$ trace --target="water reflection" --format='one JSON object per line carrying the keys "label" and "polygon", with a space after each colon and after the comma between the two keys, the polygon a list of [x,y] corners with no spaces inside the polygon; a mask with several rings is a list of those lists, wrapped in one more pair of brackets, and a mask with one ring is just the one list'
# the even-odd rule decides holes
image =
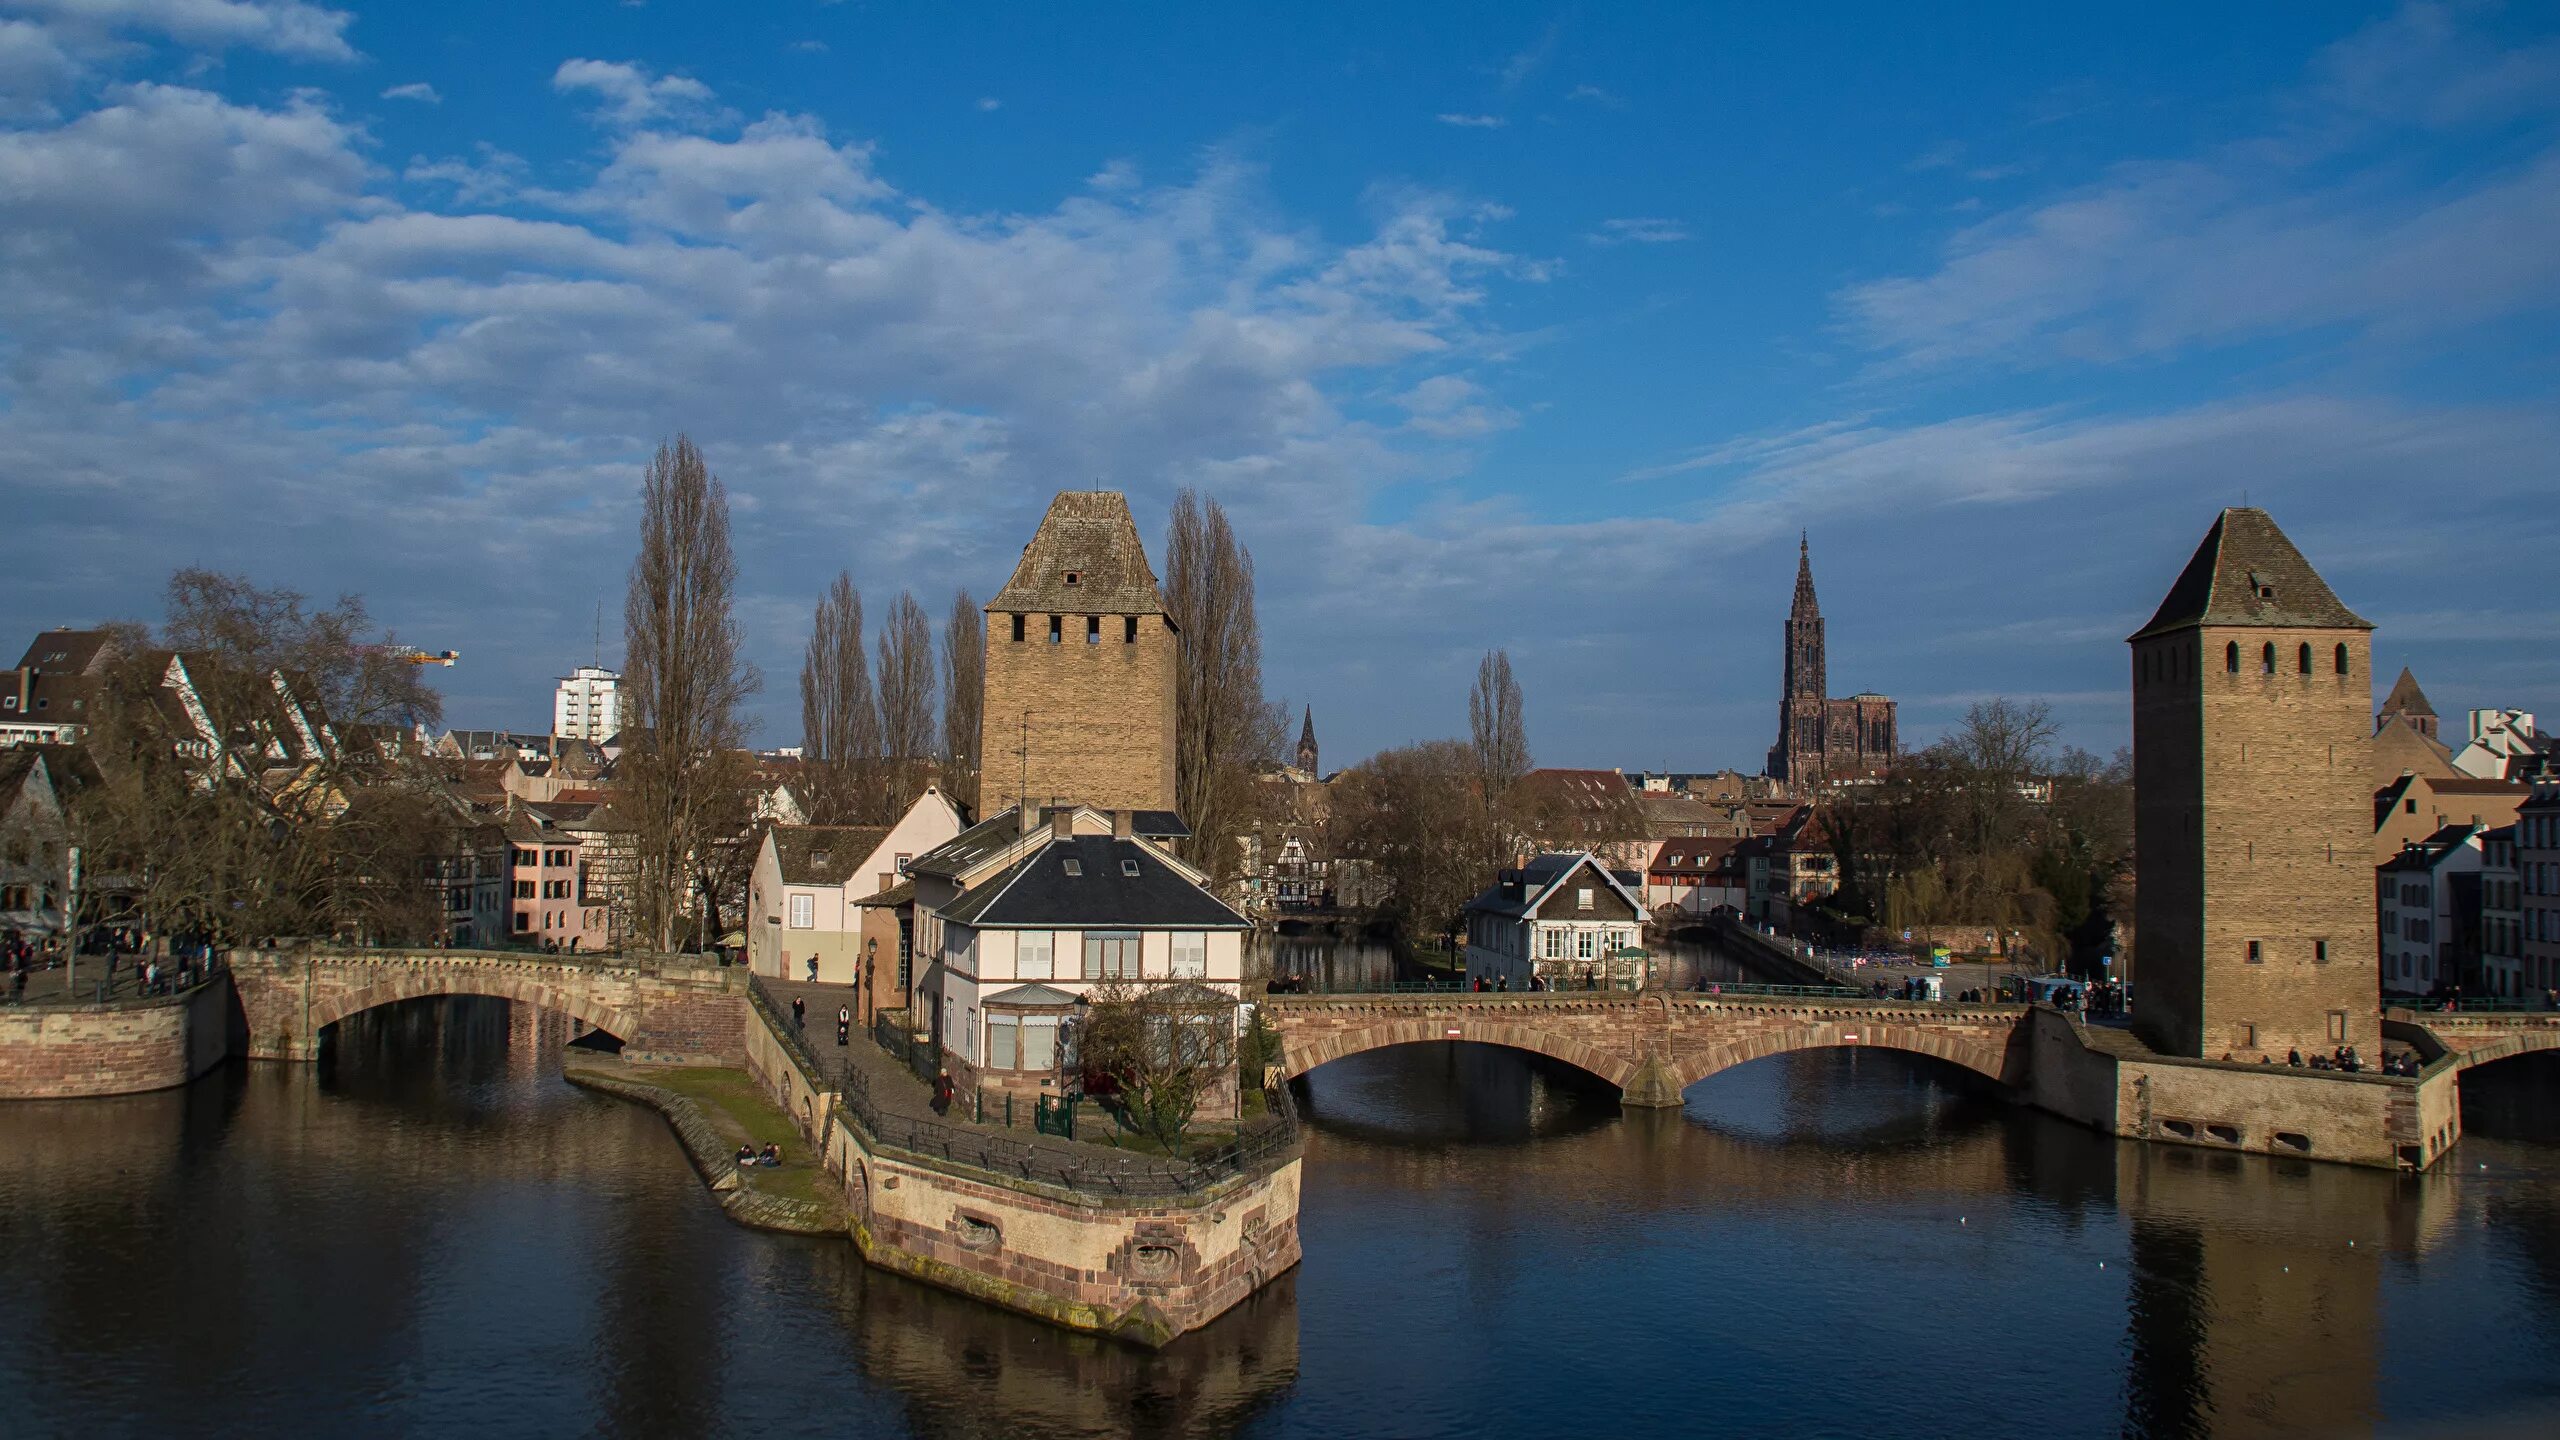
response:
{"label": "water reflection", "polygon": [[236,1068],[181,1092],[0,1110],[0,1377],[9,1434],[460,1431],[692,1435],[780,1428],[939,1435],[1547,1435],[1730,1432],[2015,1435],[2353,1434],[2426,1424],[2550,1426],[2560,1328],[2560,1056],[2476,1071],[2454,1169],[2420,1178],[2120,1143],[2019,1108],[1959,1070],[1883,1051],[1809,1052],[1740,1065],[1692,1088],[1679,1112],[1623,1112],[1589,1076],[1489,1046],[1428,1044],[1365,1053],[1311,1073],[1302,1270],[1160,1356],[1070,1335],[868,1269],[846,1243],[746,1233],[712,1207],[655,1115],[563,1085],[553,1062],[565,1023],[486,1002],[449,1000],[378,1011],[335,1032],[321,1066]]}

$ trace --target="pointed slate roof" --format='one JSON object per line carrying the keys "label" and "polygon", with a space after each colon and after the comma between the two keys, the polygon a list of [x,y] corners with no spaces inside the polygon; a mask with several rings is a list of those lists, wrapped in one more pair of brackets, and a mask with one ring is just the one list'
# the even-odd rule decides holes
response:
{"label": "pointed slate roof", "polygon": [[2428,701],[2410,669],[2405,666],[2382,705],[2380,713],[2386,716],[2402,716],[2436,718],[2437,714]]}
{"label": "pointed slate roof", "polygon": [[1123,494],[1109,491],[1063,491],[1055,497],[1006,586],[983,607],[990,613],[1039,612],[1097,615],[1164,614],[1166,605]]}
{"label": "pointed slate roof", "polygon": [[1818,606],[1809,560],[1809,534],[1800,534],[1800,554],[1799,567],[1791,609],[1791,618],[1814,618],[1819,616]]}
{"label": "pointed slate roof", "polygon": [[2128,639],[2139,640],[2158,633],[2197,625],[2370,630],[2375,627],[2345,607],[2263,508],[2230,507],[2223,510],[2149,622]]}
{"label": "pointed slate roof", "polygon": [[1305,712],[1299,744],[1302,749],[1313,748],[1317,743],[1312,724],[1312,713],[1310,705]]}

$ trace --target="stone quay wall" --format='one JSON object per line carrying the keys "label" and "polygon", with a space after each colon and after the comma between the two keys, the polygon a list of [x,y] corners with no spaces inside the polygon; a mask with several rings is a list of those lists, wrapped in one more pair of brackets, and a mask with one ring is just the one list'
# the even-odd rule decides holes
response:
{"label": "stone quay wall", "polygon": [[1297,1264],[1300,1163],[1294,1150],[1274,1165],[1183,1195],[1122,1196],[1072,1189],[890,1144],[873,1135],[763,1008],[751,1008],[745,1046],[748,1071],[797,1125],[841,1186],[856,1246],[873,1265],[1053,1323],[1153,1347],[1203,1326]]}
{"label": "stone quay wall", "polygon": [[0,1010],[0,1100],[90,1098],[137,1093],[184,1085],[232,1055],[230,982],[218,975],[174,996],[116,1000],[92,1005],[37,1005]]}

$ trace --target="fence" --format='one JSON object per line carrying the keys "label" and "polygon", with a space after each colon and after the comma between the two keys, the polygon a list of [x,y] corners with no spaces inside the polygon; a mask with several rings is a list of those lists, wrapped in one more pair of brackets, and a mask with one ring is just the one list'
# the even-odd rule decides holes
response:
{"label": "fence", "polygon": [[[1135,1197],[1196,1194],[1263,1167],[1293,1149],[1299,1137],[1299,1118],[1285,1084],[1264,1091],[1266,1118],[1223,1146],[1172,1158],[1091,1144],[1045,1139],[1029,1143],[903,1112],[874,1098],[871,1077],[843,1056],[825,1064],[757,976],[750,978],[749,995],[792,1057],[835,1092],[844,1113],[874,1145],[997,1174],[1094,1194]],[[886,1014],[875,1018],[874,1040],[925,1080],[939,1072],[939,1049],[930,1042],[916,1042]],[[1022,1120],[1035,1118],[1027,1109],[1015,1112]],[[983,1093],[971,1108],[985,1107]]]}
{"label": "fence", "polygon": [[[1377,981],[1330,986],[1322,990],[1301,992],[1274,992],[1283,996],[1298,993],[1356,995],[1440,995],[1478,999],[1508,999],[1529,1000],[1566,999],[1591,994],[1636,993],[1637,986],[1610,985],[1591,990],[1565,988],[1543,991],[1509,990],[1477,990],[1465,982]],[[1869,992],[1846,986],[1708,982],[1703,988],[1669,993],[1735,997],[1765,997],[1837,999],[1871,998]]]}

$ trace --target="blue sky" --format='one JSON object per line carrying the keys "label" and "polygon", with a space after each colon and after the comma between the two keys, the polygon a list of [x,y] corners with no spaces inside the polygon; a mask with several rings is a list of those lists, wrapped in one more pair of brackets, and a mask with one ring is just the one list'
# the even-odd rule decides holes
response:
{"label": "blue sky", "polygon": [[991,594],[1054,489],[1124,488],[1152,538],[1181,485],[1218,495],[1258,560],[1271,693],[1315,708],[1329,763],[1461,728],[1475,656],[1511,649],[1544,763],[1756,768],[1773,731],[1780,633],[1799,528],[1812,532],[1836,690],[1894,693],[1915,743],[1991,694],[2049,699],[2073,742],[2109,751],[2127,736],[2123,640],[2224,503],[2266,504],[2379,633],[2382,677],[2411,663],[2443,712],[2499,703],[2560,712],[2552,495],[2560,435],[2560,17],[2536,6],[1813,7],[1398,5],[1345,16],[1287,7],[590,3],[345,7],[286,0],[0,0],[0,500],[10,518],[0,632],[148,613],[170,567],[205,563],[325,595],[360,589],[406,639],[466,653],[444,682],[453,724],[542,726],[551,676],[587,657],[599,600],[610,654],[648,447],[688,429],[730,486],[767,743],[795,742],[797,651],[825,580],[850,566],[877,611],[908,586],[939,616],[956,585]]}

